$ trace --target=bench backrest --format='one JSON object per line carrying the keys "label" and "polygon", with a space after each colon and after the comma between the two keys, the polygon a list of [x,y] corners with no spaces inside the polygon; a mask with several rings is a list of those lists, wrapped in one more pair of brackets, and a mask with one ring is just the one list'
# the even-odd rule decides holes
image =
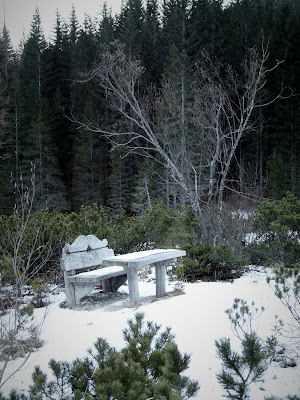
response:
{"label": "bench backrest", "polygon": [[109,257],[114,256],[114,250],[107,247],[107,239],[99,240],[95,235],[81,235],[71,244],[66,244],[62,251],[61,266],[62,271],[69,271],[86,268],[98,266],[102,264],[103,259]]}

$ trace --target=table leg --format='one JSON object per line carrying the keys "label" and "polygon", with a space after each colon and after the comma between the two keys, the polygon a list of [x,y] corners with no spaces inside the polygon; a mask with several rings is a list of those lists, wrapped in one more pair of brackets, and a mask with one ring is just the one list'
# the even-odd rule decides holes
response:
{"label": "table leg", "polygon": [[127,275],[128,284],[130,300],[130,304],[134,304],[138,303],[139,299],[138,277],[137,271],[128,268]]}
{"label": "table leg", "polygon": [[156,281],[156,297],[161,297],[165,295],[166,293],[166,269],[165,262],[157,262],[156,264],[155,262]]}

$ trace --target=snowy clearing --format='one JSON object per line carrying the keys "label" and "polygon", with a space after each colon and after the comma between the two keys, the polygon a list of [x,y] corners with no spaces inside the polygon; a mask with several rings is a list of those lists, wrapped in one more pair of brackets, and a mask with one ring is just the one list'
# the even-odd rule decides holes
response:
{"label": "snowy clearing", "polygon": [[[137,307],[129,307],[128,287],[123,286],[114,294],[95,293],[83,300],[81,305],[70,309],[59,306],[65,301],[64,290],[50,296],[51,300],[41,337],[45,341],[45,345],[32,355],[24,367],[8,381],[3,390],[4,395],[14,388],[26,392],[31,382],[31,375],[35,365],[40,365],[43,371],[49,371],[48,363],[51,358],[70,361],[87,355],[86,351],[99,337],[106,338],[111,345],[119,349],[124,345],[122,331],[127,325],[127,320],[133,317],[137,311],[145,313],[145,319],[162,325],[171,327],[180,351],[191,354],[190,368],[185,373],[200,382],[200,390],[194,399],[205,400],[221,399],[225,393],[216,378],[216,372],[220,371],[221,363],[216,356],[215,341],[223,337],[231,337],[234,348],[239,349],[239,340],[233,335],[228,317],[224,311],[231,307],[235,298],[245,299],[250,305],[253,300],[258,308],[265,306],[265,312],[255,322],[258,334],[264,338],[271,334],[276,314],[286,322],[290,321],[289,313],[276,297],[266,281],[267,274],[272,272],[262,268],[252,267],[242,277],[231,282],[200,282],[183,284],[184,294],[177,295],[171,293],[179,282],[169,280],[167,284],[168,295],[160,299],[155,299],[155,281],[150,277],[139,282],[141,301]],[[261,400],[270,395],[283,396],[300,393],[300,360],[297,360],[297,366],[293,368],[281,368],[278,362],[272,362],[262,382],[252,385],[251,399]],[[37,318],[44,318],[45,308],[34,310]],[[9,368],[14,369],[21,360],[17,360]]]}

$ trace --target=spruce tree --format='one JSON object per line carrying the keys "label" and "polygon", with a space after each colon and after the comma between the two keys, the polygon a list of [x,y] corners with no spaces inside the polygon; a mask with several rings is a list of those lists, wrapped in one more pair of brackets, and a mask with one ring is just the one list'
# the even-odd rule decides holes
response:
{"label": "spruce tree", "polygon": [[10,155],[9,152],[9,139],[8,113],[8,109],[7,109],[9,101],[8,96],[6,90],[6,86],[4,83],[4,79],[1,73],[0,74],[0,133],[0,189],[1,193],[0,200],[0,214],[8,212],[8,207],[7,197],[10,192],[12,188],[9,187],[10,177],[9,169],[7,169],[8,164]]}
{"label": "spruce tree", "polygon": [[189,13],[188,9],[189,5],[189,0],[167,0],[163,2],[162,17],[162,41],[163,45],[162,56],[164,61],[170,50],[171,46],[176,46],[180,52],[187,51],[187,22]]}
{"label": "spruce tree", "polygon": [[[164,145],[173,157],[184,175],[190,169],[185,167],[188,161],[190,150],[189,146],[193,133],[191,108],[192,100],[192,95],[193,75],[188,56],[184,50],[180,51],[174,44],[171,46],[165,62],[164,75],[162,86],[158,118],[161,125],[161,135]],[[173,203],[179,202],[183,205],[186,200],[185,196],[175,184],[167,167],[162,173],[166,181],[165,188],[166,203],[169,207],[172,198]]]}
{"label": "spruce tree", "polygon": [[162,66],[161,53],[162,45],[161,28],[159,20],[160,20],[160,14],[157,0],[147,0],[146,5],[145,16],[145,20],[143,24],[141,35],[142,39],[140,54],[142,63],[145,68],[145,72],[147,81],[153,83],[158,87],[159,86],[162,73]]}
{"label": "spruce tree", "polygon": [[44,95],[47,99],[50,108],[48,117],[47,126],[50,130],[51,138],[53,145],[56,150],[56,156],[58,167],[62,173],[63,183],[67,190],[68,196],[68,203],[70,203],[71,177],[72,141],[72,132],[71,123],[69,119],[71,105],[70,102],[70,94],[72,83],[72,61],[75,44],[71,42],[71,38],[68,33],[68,26],[61,18],[57,11],[56,22],[52,42],[45,53],[45,66]]}
{"label": "spruce tree", "polygon": [[154,173],[151,169],[151,163],[146,159],[140,166],[136,175],[135,180],[134,191],[132,195],[133,199],[133,202],[131,207],[132,211],[138,214],[145,210],[151,210],[154,199],[153,195],[155,191],[153,191],[155,184],[152,176]]}
{"label": "spruce tree", "polygon": [[101,17],[99,22],[97,31],[96,35],[98,39],[98,42],[102,45],[107,45],[114,40],[115,36],[115,22],[112,16],[111,12],[112,11],[107,8],[107,4],[105,2],[104,4],[101,13]]}
{"label": "spruce tree", "polygon": [[187,49],[189,55],[194,62],[201,61],[202,53],[205,52],[211,55],[219,55],[222,47],[223,41],[222,5],[222,0],[217,0],[213,1],[209,0],[194,0],[192,3],[189,18],[187,22]]}
{"label": "spruce tree", "polygon": [[34,15],[30,35],[25,44],[21,60],[21,70],[20,77],[22,96],[21,100],[22,104],[21,108],[22,112],[19,119],[19,149],[18,153],[20,166],[20,172],[25,182],[30,182],[31,176],[31,165],[34,164],[36,171],[35,197],[34,208],[38,209],[47,207],[66,206],[65,199],[65,192],[60,173],[55,156],[54,145],[49,129],[49,113],[48,102],[44,96],[45,75],[44,52],[46,48],[46,44],[42,30],[40,17],[38,8]]}
{"label": "spruce tree", "polygon": [[117,16],[116,31],[116,36],[125,46],[126,51],[130,59],[132,59],[141,54],[141,42],[144,19],[144,11],[143,4],[141,0],[127,0],[124,4],[118,17]]}
{"label": "spruce tree", "polygon": [[78,39],[79,31],[79,23],[76,14],[76,12],[74,4],[72,6],[68,29],[69,31],[69,40],[72,50],[73,50],[75,46]]}
{"label": "spruce tree", "polygon": [[284,172],[285,181],[288,185],[287,189],[298,195],[300,194],[299,189],[298,178],[300,171],[299,155],[300,153],[300,137],[299,133],[300,119],[300,114],[299,109],[300,103],[299,96],[293,95],[300,91],[300,74],[298,66],[300,58],[300,21],[300,12],[291,7],[289,2],[284,1],[276,6],[274,13],[274,30],[270,47],[270,56],[273,60],[278,59],[284,61],[280,67],[271,74],[267,87],[270,93],[278,93],[279,89],[279,84],[286,89],[282,93],[284,98],[278,100],[267,109],[267,117],[270,125],[266,128],[267,142],[269,149],[267,157],[271,157],[273,150],[280,152],[285,167]]}
{"label": "spruce tree", "polygon": [[4,78],[4,83],[7,87],[11,82],[13,78],[14,72],[17,66],[17,56],[12,46],[10,34],[4,22],[4,24],[2,31],[0,35],[0,69],[3,80]]}
{"label": "spruce tree", "polygon": [[[95,132],[88,131],[83,128],[76,131],[76,136],[74,140],[73,155],[73,164],[72,169],[73,173],[72,184],[72,208],[79,209],[81,205],[91,205],[93,204],[102,205],[106,204],[107,196],[107,189],[108,169],[107,167],[109,154],[108,153],[108,144],[105,139]],[[83,122],[88,125],[93,119],[94,113],[92,100],[91,97],[88,101],[83,117]]]}
{"label": "spruce tree", "polygon": [[108,201],[109,206],[113,209],[114,212],[118,212],[121,208],[129,212],[131,211],[132,196],[135,171],[134,164],[134,156],[125,157],[125,152],[121,149],[116,149],[111,152],[110,167],[109,183],[110,193]]}

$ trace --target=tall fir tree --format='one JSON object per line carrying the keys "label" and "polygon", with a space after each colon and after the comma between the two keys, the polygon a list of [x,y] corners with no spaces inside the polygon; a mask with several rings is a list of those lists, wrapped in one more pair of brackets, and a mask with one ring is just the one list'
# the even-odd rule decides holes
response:
{"label": "tall fir tree", "polygon": [[144,10],[142,0],[127,0],[123,6],[120,13],[117,18],[116,29],[116,36],[121,42],[125,44],[125,48],[130,58],[134,58],[141,54],[142,39],[141,41],[144,19]]}
{"label": "tall fir tree", "polygon": [[161,43],[162,39],[161,35],[160,16],[158,2],[157,0],[147,0],[146,4],[145,17],[141,34],[142,40],[140,53],[141,61],[145,68],[145,72],[147,81],[153,83],[158,87],[159,86],[162,74],[162,68],[161,51],[162,45]]}
{"label": "tall fir tree", "polygon": [[300,195],[299,189],[298,179],[300,172],[300,164],[299,160],[300,152],[300,101],[299,96],[295,95],[300,89],[300,72],[298,67],[300,59],[300,12],[295,8],[288,1],[284,0],[278,4],[275,10],[274,23],[274,32],[272,38],[270,56],[273,63],[277,60],[284,60],[280,67],[275,70],[270,77],[268,84],[268,89],[270,93],[278,93],[280,89],[278,82],[281,86],[286,88],[282,95],[287,98],[279,99],[267,109],[267,114],[269,125],[266,130],[269,152],[266,157],[270,157],[274,149],[279,152],[285,165],[285,178],[289,185],[288,189],[295,194]]}
{"label": "tall fir tree", "polygon": [[18,63],[17,56],[12,46],[10,35],[5,23],[0,34],[0,189],[1,193],[0,204],[0,213],[9,213],[12,211],[14,202],[13,195],[13,188],[11,184],[11,172],[14,171],[14,164],[11,165],[12,160],[15,159],[14,154],[14,150],[12,144],[13,141],[10,133],[12,122],[10,117],[11,89],[12,83],[16,78]]}
{"label": "tall fir tree", "polygon": [[4,83],[7,87],[13,79],[14,72],[17,66],[17,55],[13,48],[11,41],[10,34],[7,28],[5,22],[2,31],[0,35],[0,69],[3,80],[4,78]]}
{"label": "tall fir tree", "polygon": [[74,4],[73,3],[70,16],[68,29],[69,31],[69,40],[71,47],[72,51],[73,51],[75,46],[78,39],[79,31],[79,23],[76,14],[76,12]]}
{"label": "tall fir tree", "polygon": [[219,56],[223,43],[223,29],[222,6],[223,0],[192,0],[191,9],[189,14],[189,18],[187,22],[187,51],[192,60],[195,62],[200,61],[203,51],[213,56]]}
{"label": "tall fir tree", "polygon": [[237,69],[239,69],[241,64],[241,60],[243,60],[249,49],[256,45],[260,48],[264,39],[264,16],[265,14],[262,0],[236,0],[231,3],[224,11],[223,17],[224,37],[220,56],[222,60],[232,65]]}
{"label": "tall fir tree", "polygon": [[180,52],[183,51],[187,51],[187,22],[189,14],[189,0],[164,0],[163,4],[162,15],[162,41],[164,45],[163,47],[162,56],[164,61],[169,51],[171,46],[176,46]]}
{"label": "tall fir tree", "polygon": [[8,166],[10,157],[9,150],[10,146],[9,145],[10,140],[9,135],[8,107],[9,99],[6,88],[5,80],[0,72],[0,190],[1,194],[0,199],[0,215],[9,211],[8,196],[11,191],[10,184],[9,186],[10,179],[10,175]]}
{"label": "tall fir tree", "polygon": [[114,40],[115,36],[115,23],[114,19],[112,15],[111,9],[108,9],[107,5],[105,2],[102,8],[101,15],[99,22],[96,35],[98,39],[99,44],[102,45],[107,45]]}
{"label": "tall fir tree", "polygon": [[[89,131],[85,129],[81,129],[76,131],[76,136],[74,140],[73,156],[72,205],[72,209],[79,209],[81,205],[93,205],[91,204],[104,205],[107,203],[108,171],[109,150],[107,141],[96,132]],[[93,108],[93,100],[89,97],[83,116],[83,122],[88,125],[92,122],[95,114]]]}
{"label": "tall fir tree", "polygon": [[136,172],[134,167],[135,163],[134,156],[125,157],[125,152],[119,149],[115,149],[115,150],[111,152],[111,159],[110,163],[111,171],[109,177],[110,194],[108,203],[114,212],[118,213],[121,208],[127,211],[127,212],[131,212],[132,198],[134,178]]}
{"label": "tall fir tree", "polygon": [[[71,123],[67,116],[70,112],[70,95],[72,83],[72,60],[75,44],[71,42],[67,24],[62,19],[57,10],[54,32],[54,36],[51,43],[45,52],[45,66],[44,95],[49,103],[50,109],[48,116],[49,119],[47,124],[50,130],[53,145],[56,149],[56,157],[58,162],[58,166],[62,174],[64,186],[66,187],[68,195],[68,205],[70,202],[71,180],[72,139],[72,134]],[[77,25],[74,19],[74,24]]]}
{"label": "tall fir tree", "polygon": [[[190,63],[189,58],[184,50],[181,51],[173,44],[166,59],[161,94],[160,121],[162,138],[164,145],[173,158],[184,175],[189,168],[185,168],[188,161],[188,154],[190,151],[188,145],[194,132],[191,122],[191,105],[192,97],[193,75]],[[165,185],[167,206],[179,202],[184,205],[186,200],[183,192],[176,186],[167,168],[162,174],[165,178]]]}
{"label": "tall fir tree", "polygon": [[46,101],[43,96],[43,88],[45,76],[44,53],[46,44],[42,30],[40,16],[37,8],[33,17],[30,35],[25,44],[21,60],[21,69],[20,78],[23,104],[21,108],[22,112],[19,118],[19,149],[18,153],[21,173],[26,183],[31,180],[31,165],[34,164],[36,172],[35,181],[35,195],[34,208],[38,209],[47,207],[66,206],[65,199],[65,193],[60,174],[54,154],[54,149],[49,130],[48,118],[49,112]]}

